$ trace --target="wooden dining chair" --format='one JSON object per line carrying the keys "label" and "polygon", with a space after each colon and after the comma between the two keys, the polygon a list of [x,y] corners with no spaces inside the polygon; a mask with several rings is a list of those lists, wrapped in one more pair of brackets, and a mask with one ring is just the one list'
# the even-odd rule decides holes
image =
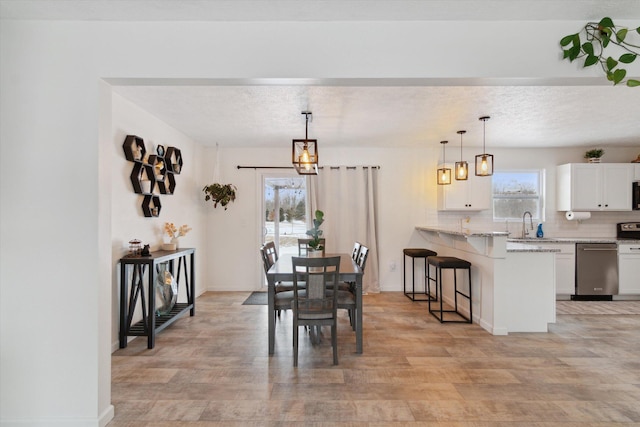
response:
{"label": "wooden dining chair", "polygon": [[[298,241],[298,255],[302,257],[303,256],[307,256],[308,254],[309,246],[309,242],[313,239],[307,238],[299,238]],[[326,255],[325,254],[325,238],[320,238],[320,245],[323,249],[322,250],[322,256]]]}
{"label": "wooden dining chair", "polygon": [[357,258],[360,251],[361,245],[362,244],[356,241],[354,244],[354,245],[351,256],[354,261],[357,261]]}
{"label": "wooden dining chair", "polygon": [[[346,309],[348,312],[350,324],[355,332],[356,328],[356,324],[355,322],[356,318],[355,313],[356,307],[355,286],[355,282],[349,282],[345,283],[342,283],[339,288],[338,297],[338,309]],[[357,259],[354,259],[364,273],[364,269],[368,255],[369,249],[365,246],[360,244]]]}
{"label": "wooden dining chair", "polygon": [[[274,316],[279,317],[281,313],[281,310],[287,310],[291,308],[291,303],[293,300],[293,282],[279,282],[275,284]],[[277,251],[274,242],[268,242],[261,246],[260,251],[263,262],[264,269],[266,275],[271,267],[273,266],[278,259]]]}
{"label": "wooden dining chair", "polygon": [[[299,326],[308,326],[313,329],[323,326],[331,326],[331,335],[333,351],[333,364],[338,365],[337,338],[337,321],[338,293],[333,291],[339,283],[339,276],[340,256],[319,258],[292,257],[292,267],[294,274],[293,300],[291,304],[293,312],[293,335],[294,357],[293,366],[297,367],[298,359]],[[298,282],[306,282],[306,290],[297,289]]]}

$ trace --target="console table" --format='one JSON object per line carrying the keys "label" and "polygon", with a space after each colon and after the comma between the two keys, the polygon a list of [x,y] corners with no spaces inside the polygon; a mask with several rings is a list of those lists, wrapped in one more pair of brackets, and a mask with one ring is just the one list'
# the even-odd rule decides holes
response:
{"label": "console table", "polygon": [[[175,321],[186,311],[190,309],[190,316],[195,316],[195,248],[183,248],[171,251],[157,250],[149,256],[126,256],[120,259],[120,311],[119,348],[126,348],[128,336],[146,336],[148,341],[148,348],[152,349],[155,344],[155,335]],[[187,302],[177,302],[168,315],[156,315],[155,299],[156,265],[166,262],[169,264],[169,270],[174,277],[178,285],[178,292],[181,284],[181,275],[183,271]],[[143,319],[132,325],[133,317],[138,300],[140,300]],[[144,277],[146,273],[148,278],[146,296],[144,288]]]}

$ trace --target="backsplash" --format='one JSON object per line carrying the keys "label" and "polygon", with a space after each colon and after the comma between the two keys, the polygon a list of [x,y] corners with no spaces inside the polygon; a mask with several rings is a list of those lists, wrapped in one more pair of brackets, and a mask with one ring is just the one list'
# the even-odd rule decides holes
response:
{"label": "backsplash", "polygon": [[[548,212],[543,227],[545,237],[601,237],[614,238],[616,234],[616,224],[622,222],[640,221],[640,211],[624,212],[592,212],[590,219],[582,221],[568,221],[565,217],[565,212],[557,211]],[[473,230],[507,231],[507,223],[503,222],[493,222],[492,211],[480,212],[452,212],[436,211],[429,215],[428,223],[453,228],[459,228],[463,222],[465,228]],[[520,238],[522,233],[522,220],[509,220],[508,225],[509,237]],[[538,222],[534,221],[534,230],[529,232],[534,237]],[[465,218],[469,218],[468,223]],[[529,222],[527,217],[527,227]]]}

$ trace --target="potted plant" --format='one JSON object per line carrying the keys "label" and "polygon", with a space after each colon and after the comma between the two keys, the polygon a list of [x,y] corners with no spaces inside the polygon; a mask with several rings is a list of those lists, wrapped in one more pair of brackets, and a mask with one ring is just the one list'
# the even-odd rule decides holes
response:
{"label": "potted plant", "polygon": [[602,149],[594,149],[586,151],[584,157],[586,158],[588,162],[593,163],[599,163],[601,158],[604,154],[604,150]]}
{"label": "potted plant", "polygon": [[214,204],[215,209],[219,204],[224,207],[225,210],[227,210],[227,205],[232,202],[236,199],[236,193],[237,189],[234,185],[230,184],[225,184],[213,183],[215,184],[208,185],[203,188],[203,192],[206,194],[205,201],[211,200]]}
{"label": "potted plant", "polygon": [[315,217],[313,220],[313,227],[305,232],[306,234],[311,237],[311,239],[308,244],[310,250],[322,252],[325,248],[321,244],[320,240],[323,232],[320,227],[324,221],[324,213],[320,210],[315,210]]}

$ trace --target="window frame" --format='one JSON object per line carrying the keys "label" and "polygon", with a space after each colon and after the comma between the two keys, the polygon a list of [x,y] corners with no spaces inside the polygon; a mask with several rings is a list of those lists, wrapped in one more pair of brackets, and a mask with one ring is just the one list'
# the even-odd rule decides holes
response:
{"label": "window frame", "polygon": [[511,169],[496,171],[494,173],[494,180],[496,175],[509,174],[538,174],[538,191],[537,195],[525,195],[519,194],[512,197],[501,195],[496,195],[494,192],[493,182],[491,187],[492,207],[492,216],[494,222],[499,222],[515,220],[521,220],[521,217],[496,217],[495,200],[524,199],[538,200],[539,212],[532,212],[533,221],[540,222],[545,222],[546,178],[546,170],[542,168],[540,169],[534,168],[536,169]]}

